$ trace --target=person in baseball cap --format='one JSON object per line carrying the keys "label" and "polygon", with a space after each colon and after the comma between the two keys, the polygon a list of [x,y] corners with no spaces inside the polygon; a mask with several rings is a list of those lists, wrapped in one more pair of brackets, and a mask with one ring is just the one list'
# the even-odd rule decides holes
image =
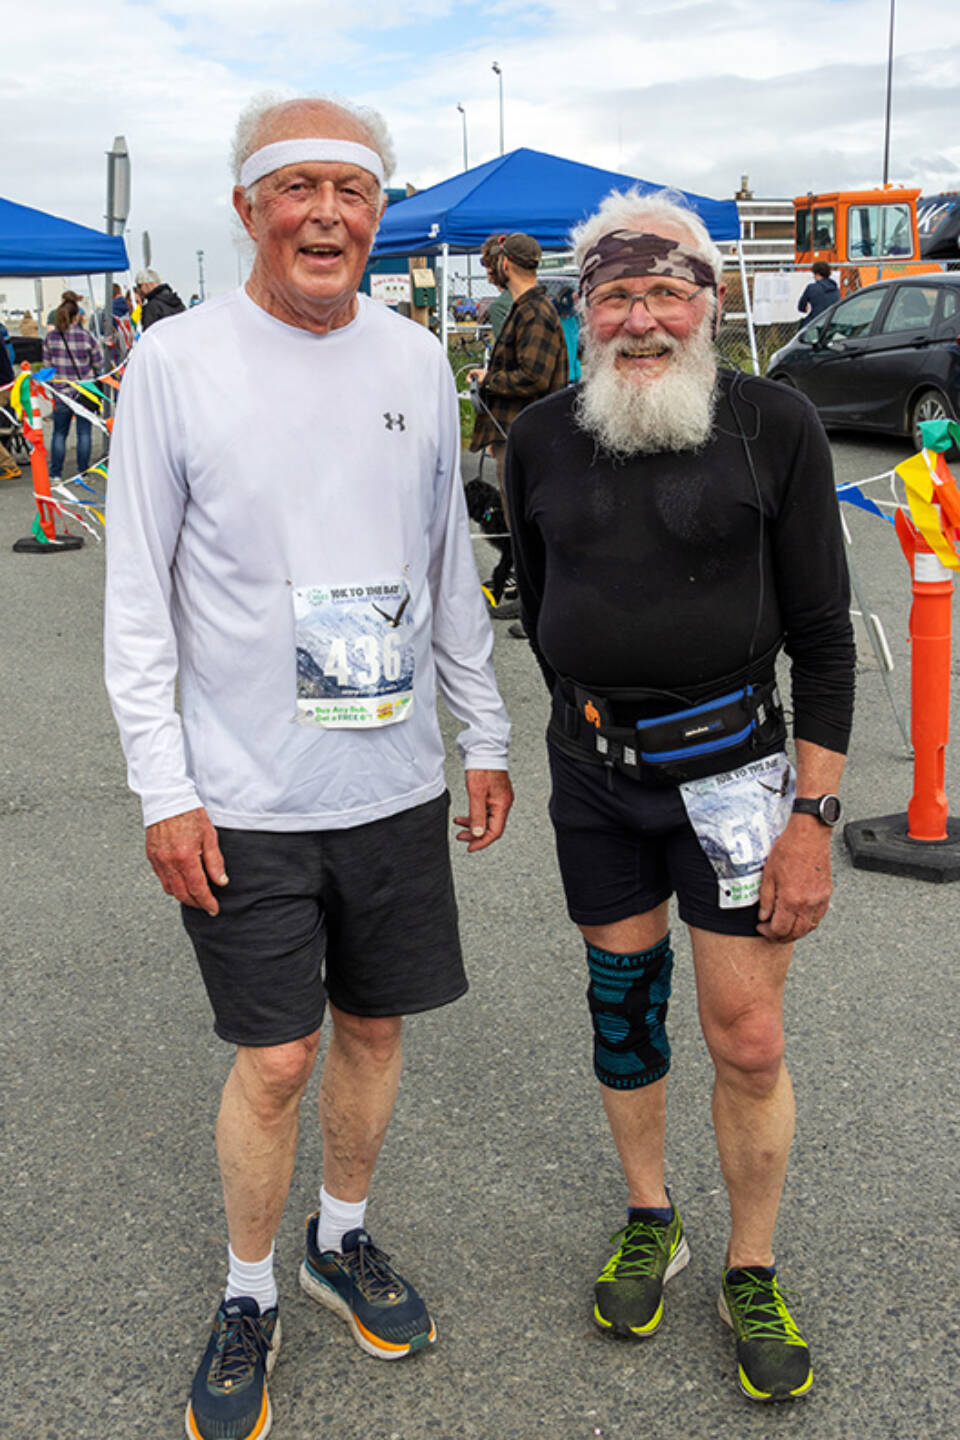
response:
{"label": "person in baseball cap", "polygon": [[[492,280],[510,293],[513,303],[493,347],[487,368],[470,371],[470,379],[479,382],[479,408],[471,441],[471,451],[486,450],[495,459],[500,490],[504,496],[503,472],[507,438],[511,424],[527,405],[566,386],[568,379],[566,344],[557,312],[535,275],[542,251],[536,238],[521,232],[490,236],[481,249],[482,260]],[[523,629],[511,626],[511,634],[523,639]],[[500,606],[497,613],[507,615],[506,607]]]}

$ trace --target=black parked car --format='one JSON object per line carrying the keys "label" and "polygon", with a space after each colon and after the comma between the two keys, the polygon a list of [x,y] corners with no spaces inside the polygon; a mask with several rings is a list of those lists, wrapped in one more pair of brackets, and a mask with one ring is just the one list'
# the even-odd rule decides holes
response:
{"label": "black parked car", "polygon": [[798,388],[814,402],[824,424],[909,436],[920,449],[919,421],[960,417],[960,272],[908,276],[877,282],[843,299],[800,330],[788,344],[773,355],[767,368],[767,376]]}

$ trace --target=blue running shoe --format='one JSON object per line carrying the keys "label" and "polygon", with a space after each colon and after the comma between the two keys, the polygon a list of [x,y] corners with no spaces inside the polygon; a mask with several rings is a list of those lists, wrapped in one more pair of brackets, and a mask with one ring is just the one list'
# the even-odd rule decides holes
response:
{"label": "blue running shoe", "polygon": [[222,1301],[214,1317],[210,1339],[195,1376],[185,1419],[186,1434],[192,1440],[265,1440],[271,1429],[272,1415],[266,1381],[276,1362],[281,1336],[278,1309],[274,1307],[261,1314],[257,1302],[248,1296]]}
{"label": "blue running shoe", "polygon": [[436,1329],[418,1292],[393,1269],[386,1254],[378,1249],[365,1229],[354,1229],[344,1234],[341,1251],[320,1251],[317,1246],[318,1211],[307,1220],[306,1254],[298,1276],[304,1292],[345,1319],[361,1349],[380,1360],[398,1360],[436,1341]]}

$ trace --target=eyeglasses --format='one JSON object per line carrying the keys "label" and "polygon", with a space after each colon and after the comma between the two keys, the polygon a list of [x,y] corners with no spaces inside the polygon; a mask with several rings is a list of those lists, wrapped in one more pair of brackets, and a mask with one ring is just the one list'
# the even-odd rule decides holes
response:
{"label": "eyeglasses", "polygon": [[614,290],[597,297],[588,299],[589,308],[596,311],[601,318],[611,322],[624,323],[631,314],[636,304],[641,303],[653,319],[667,323],[683,321],[687,316],[688,308],[705,290],[714,287],[700,286],[689,293],[667,286],[656,286],[642,293]]}

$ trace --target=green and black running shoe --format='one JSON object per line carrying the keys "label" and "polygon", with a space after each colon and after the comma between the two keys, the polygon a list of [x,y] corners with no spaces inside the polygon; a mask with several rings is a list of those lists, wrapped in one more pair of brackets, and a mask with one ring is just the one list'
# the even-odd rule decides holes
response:
{"label": "green and black running shoe", "polygon": [[745,1267],[725,1270],[718,1306],[721,1317],[735,1332],[737,1343],[738,1377],[741,1390],[750,1399],[761,1402],[788,1400],[802,1397],[812,1388],[813,1380],[809,1351],[779,1291],[774,1271],[763,1267]]}
{"label": "green and black running shoe", "polygon": [[594,1321],[602,1330],[624,1338],[645,1338],[653,1334],[661,1322],[663,1311],[663,1287],[668,1280],[686,1266],[690,1257],[679,1212],[674,1208],[673,1218],[668,1224],[645,1218],[633,1220],[610,1239],[618,1248],[604,1267],[595,1285]]}

